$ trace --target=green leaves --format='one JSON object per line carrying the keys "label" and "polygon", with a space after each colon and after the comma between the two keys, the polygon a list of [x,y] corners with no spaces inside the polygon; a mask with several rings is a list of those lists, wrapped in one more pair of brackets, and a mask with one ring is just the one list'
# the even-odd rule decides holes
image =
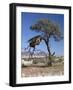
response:
{"label": "green leaves", "polygon": [[49,37],[53,36],[53,37],[56,41],[62,39],[63,35],[62,37],[62,34],[60,30],[60,26],[57,24],[47,19],[41,19],[37,21],[36,24],[33,25],[29,28],[32,30],[34,30],[38,32],[43,32],[45,36],[48,36],[46,37],[51,36]]}

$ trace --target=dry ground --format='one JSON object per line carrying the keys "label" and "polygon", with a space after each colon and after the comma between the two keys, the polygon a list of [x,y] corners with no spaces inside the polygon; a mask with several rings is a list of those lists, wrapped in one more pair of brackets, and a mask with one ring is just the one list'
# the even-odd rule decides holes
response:
{"label": "dry ground", "polygon": [[44,76],[51,76],[58,75],[59,76],[64,74],[64,64],[62,63],[58,63],[60,64],[53,64],[52,66],[44,67],[33,67],[35,66],[31,67],[33,66],[29,67],[22,67],[21,72],[21,76],[24,77],[31,77]]}

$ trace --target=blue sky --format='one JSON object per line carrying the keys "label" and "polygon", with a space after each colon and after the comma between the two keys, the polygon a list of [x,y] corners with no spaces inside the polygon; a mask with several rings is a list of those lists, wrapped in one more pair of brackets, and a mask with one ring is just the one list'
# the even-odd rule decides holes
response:
{"label": "blue sky", "polygon": [[[38,33],[34,31],[30,30],[30,26],[36,23],[38,21],[36,20],[42,19],[46,19],[51,20],[51,21],[60,25],[60,29],[63,34],[64,34],[64,15],[62,14],[51,14],[37,13],[30,13],[22,12],[21,15],[21,48],[25,48],[29,45],[28,40],[33,37],[37,35],[40,35],[42,33]],[[50,44],[51,52],[54,52],[55,50],[56,55],[60,56],[63,55],[64,55],[64,39],[59,42],[54,41],[54,40],[52,37],[50,40]],[[47,52],[47,49],[45,43],[42,41],[39,46],[35,47],[38,49],[42,49],[40,50]]]}

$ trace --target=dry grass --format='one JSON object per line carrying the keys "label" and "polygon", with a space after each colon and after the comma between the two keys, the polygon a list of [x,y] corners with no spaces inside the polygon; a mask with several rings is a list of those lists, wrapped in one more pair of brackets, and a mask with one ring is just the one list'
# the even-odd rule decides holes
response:
{"label": "dry grass", "polygon": [[44,67],[32,67],[34,66],[28,67],[22,67],[21,72],[21,76],[24,77],[32,77],[45,76],[52,76],[56,75],[59,76],[64,74],[64,64],[63,63],[59,63],[57,64],[53,64],[53,65],[49,67],[50,66]]}

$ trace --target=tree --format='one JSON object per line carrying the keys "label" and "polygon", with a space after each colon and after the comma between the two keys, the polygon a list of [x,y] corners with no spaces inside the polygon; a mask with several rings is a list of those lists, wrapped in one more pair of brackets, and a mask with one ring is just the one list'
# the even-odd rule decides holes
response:
{"label": "tree", "polygon": [[49,42],[51,37],[53,37],[55,41],[60,41],[63,37],[62,33],[60,29],[60,26],[58,24],[54,23],[47,19],[41,19],[39,20],[38,20],[35,24],[30,26],[31,31],[32,30],[36,30],[34,31],[42,33],[41,34],[41,36],[44,41],[48,51],[49,60],[50,60],[49,64],[52,65],[52,64],[51,55],[52,57],[55,53],[56,52],[51,53]]}

